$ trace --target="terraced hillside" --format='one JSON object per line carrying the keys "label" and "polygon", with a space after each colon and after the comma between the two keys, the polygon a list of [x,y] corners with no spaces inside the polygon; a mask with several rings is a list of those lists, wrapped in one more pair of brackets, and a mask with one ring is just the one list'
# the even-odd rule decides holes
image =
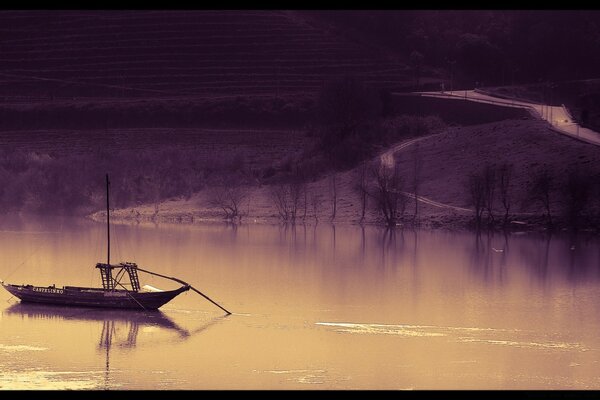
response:
{"label": "terraced hillside", "polygon": [[356,76],[373,86],[394,89],[410,84],[410,73],[405,65],[390,58],[381,51],[362,43],[355,43],[326,32],[307,21],[299,13],[280,11],[139,11],[0,11],[0,101],[12,103],[88,97],[186,98],[240,95],[267,95],[317,91],[325,80],[344,74]]}
{"label": "terraced hillside", "polygon": [[187,129],[145,128],[143,129],[73,130],[32,130],[23,135],[23,131],[3,131],[0,135],[0,148],[5,151],[14,151],[24,153],[34,152],[40,154],[48,155],[53,158],[93,154],[100,151],[115,153],[121,151],[134,154],[146,151],[156,151],[167,148],[182,151],[193,151],[195,161],[204,162],[220,158],[242,157],[246,165],[252,169],[264,168],[279,160],[294,154],[311,142],[311,138],[306,137],[303,132],[297,131],[270,129]]}

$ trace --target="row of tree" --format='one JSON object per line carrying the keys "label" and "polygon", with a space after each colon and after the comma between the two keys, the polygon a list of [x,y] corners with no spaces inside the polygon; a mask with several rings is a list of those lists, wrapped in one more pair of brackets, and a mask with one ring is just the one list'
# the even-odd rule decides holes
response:
{"label": "row of tree", "polygon": [[193,193],[222,181],[224,176],[241,182],[251,179],[252,172],[246,168],[243,157],[235,153],[228,156],[209,156],[202,159],[196,149],[173,148],[113,151],[101,150],[91,154],[54,157],[47,154],[0,149],[0,208],[5,211],[74,215],[84,215],[103,208],[105,196],[102,178],[108,171],[112,181],[111,204],[116,208],[120,208],[153,203],[157,212],[162,200],[173,198],[190,198]]}
{"label": "row of tree", "polygon": [[[393,161],[387,164],[380,161],[364,162],[355,171],[351,177],[350,187],[359,205],[360,223],[364,222],[368,210],[376,214],[381,222],[387,226],[395,226],[402,222],[409,222],[405,215],[408,201],[412,198],[415,203],[414,212],[410,220],[416,224],[418,216],[418,191],[420,183],[419,175],[421,160],[416,145],[413,154],[413,170],[404,176],[397,163]],[[326,178],[328,197],[323,192],[323,186],[316,184],[311,185],[310,176],[297,172],[289,181],[271,185],[268,191],[270,200],[281,222],[293,224],[300,220],[304,222],[310,217],[317,221],[321,217],[328,217],[332,222],[337,218],[341,186],[339,173],[333,172]],[[234,222],[240,222],[248,213],[249,196],[253,187],[245,184],[245,186],[219,186],[209,189],[208,203],[212,208],[220,209],[225,219]],[[323,215],[324,203],[329,203],[330,215]]]}
{"label": "row of tree", "polygon": [[[547,168],[542,169],[532,176],[522,191],[515,187],[514,170],[512,165],[505,163],[497,165],[488,164],[467,177],[464,187],[473,211],[475,227],[509,227],[511,220],[543,217],[549,228],[568,227],[576,230],[595,221],[595,216],[600,209],[595,192],[600,193],[600,185],[595,177],[580,168],[571,168],[564,174],[557,174]],[[418,145],[414,145],[408,169],[401,170],[395,160],[386,164],[380,160],[362,163],[354,172],[349,183],[355,200],[358,204],[357,217],[363,223],[369,211],[383,224],[390,227],[408,223],[419,224],[419,192],[421,184],[420,172],[422,165],[422,158],[419,153]],[[309,177],[298,173],[288,182],[270,185],[269,198],[281,221],[287,223],[305,222],[309,217],[317,221],[321,217],[336,220],[341,187],[339,174],[334,172],[326,180],[328,188],[324,193],[322,184],[311,184]],[[223,210],[223,216],[230,221],[239,221],[248,213],[244,209],[251,186],[211,189],[210,205]],[[413,201],[412,213],[407,214],[408,204]],[[324,209],[330,210],[326,216]]]}
{"label": "row of tree", "polygon": [[[512,166],[508,164],[495,165],[487,164],[479,171],[469,175],[465,185],[469,194],[470,203],[474,209],[476,226],[480,227],[485,224],[492,226],[496,225],[499,209],[502,216],[502,225],[507,226],[511,215],[528,216],[537,212],[527,213],[527,210],[543,210],[543,214],[548,227],[566,226],[573,229],[579,229],[583,224],[583,217],[588,216],[593,220],[595,214],[598,210],[598,196],[594,196],[595,192],[600,192],[600,185],[594,176],[581,168],[570,168],[565,173],[559,174],[548,168],[543,168],[533,175],[526,188],[520,192],[516,191],[512,179],[514,174]],[[518,206],[519,212],[514,211],[514,205]]]}

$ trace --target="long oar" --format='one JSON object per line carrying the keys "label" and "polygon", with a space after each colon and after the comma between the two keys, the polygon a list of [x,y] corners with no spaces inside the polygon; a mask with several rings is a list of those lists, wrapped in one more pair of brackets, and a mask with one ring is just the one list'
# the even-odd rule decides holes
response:
{"label": "long oar", "polygon": [[223,307],[218,304],[207,296],[186,282],[177,278],[167,276],[143,269],[138,267],[137,269],[140,271],[145,272],[149,274],[157,276],[174,281],[187,286],[194,291],[227,313],[227,315],[230,315],[231,313]]}

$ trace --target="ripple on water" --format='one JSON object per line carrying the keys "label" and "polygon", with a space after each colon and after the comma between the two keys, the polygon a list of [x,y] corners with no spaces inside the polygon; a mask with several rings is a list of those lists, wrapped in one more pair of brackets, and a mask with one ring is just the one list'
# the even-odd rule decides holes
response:
{"label": "ripple on water", "polygon": [[458,338],[458,342],[469,342],[508,346],[512,347],[531,348],[562,349],[560,350],[571,350],[588,351],[589,349],[579,343],[557,342],[544,342],[524,341],[502,340],[482,339],[465,337]]}
{"label": "ripple on water", "polygon": [[15,390],[63,390],[67,389],[74,390],[97,389],[103,387],[99,378],[101,372],[91,371],[76,372],[64,371],[53,371],[31,370],[21,371],[4,371],[0,376],[0,389]]}
{"label": "ripple on water", "polygon": [[446,336],[446,334],[441,332],[436,332],[426,329],[427,327],[404,325],[363,324],[357,323],[339,323],[317,322],[316,325],[334,327],[336,332],[340,332],[360,334],[382,334],[415,337],[427,337]]}
{"label": "ripple on water", "polygon": [[32,351],[44,351],[48,350],[48,348],[32,346],[24,345],[8,345],[0,344],[0,351],[11,352]]}
{"label": "ripple on water", "polygon": [[526,332],[516,329],[479,328],[467,327],[450,327],[426,325],[405,325],[383,324],[349,323],[317,322],[316,325],[331,327],[337,332],[361,334],[380,334],[395,335],[409,337],[420,337],[453,336],[458,332],[468,336],[459,336],[455,340],[462,343],[477,343],[524,348],[553,349],[562,350],[573,350],[586,351],[590,350],[580,343],[575,343],[556,341],[532,340],[518,340],[512,339],[476,337],[488,334],[497,334],[506,336],[507,333],[517,334]]}

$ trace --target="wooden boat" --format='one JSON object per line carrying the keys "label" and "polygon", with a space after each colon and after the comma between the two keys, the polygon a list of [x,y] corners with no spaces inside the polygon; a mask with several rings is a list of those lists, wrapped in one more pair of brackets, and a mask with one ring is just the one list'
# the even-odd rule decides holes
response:
{"label": "wooden boat", "polygon": [[[41,286],[8,284],[0,280],[0,284],[9,292],[23,302],[40,303],[66,306],[91,307],[122,309],[155,310],[167,303],[181,293],[191,289],[199,294],[229,314],[229,312],[186,282],[176,278],[166,276],[140,268],[134,263],[127,262],[116,264],[110,264],[110,225],[109,202],[109,182],[108,175],[106,175],[107,209],[107,263],[97,263],[96,267],[100,273],[102,281],[102,288],[67,286],[59,288],[54,285],[45,287]],[[182,286],[174,290],[164,291],[146,286],[142,289],[139,282],[138,271],[168,279],[180,283]]]}
{"label": "wooden boat", "polygon": [[[81,307],[126,308],[132,309],[155,310],[159,308],[181,293],[190,289],[190,286],[183,286],[175,290],[165,291],[143,291],[136,288],[128,289],[117,289],[113,287],[106,286],[102,288],[95,288],[68,286],[58,288],[54,286],[43,287],[30,285],[15,285],[1,282],[5,289],[23,302],[28,302]],[[132,273],[136,272],[136,264],[120,265],[97,264],[97,268],[106,271],[117,269],[125,269]]]}

